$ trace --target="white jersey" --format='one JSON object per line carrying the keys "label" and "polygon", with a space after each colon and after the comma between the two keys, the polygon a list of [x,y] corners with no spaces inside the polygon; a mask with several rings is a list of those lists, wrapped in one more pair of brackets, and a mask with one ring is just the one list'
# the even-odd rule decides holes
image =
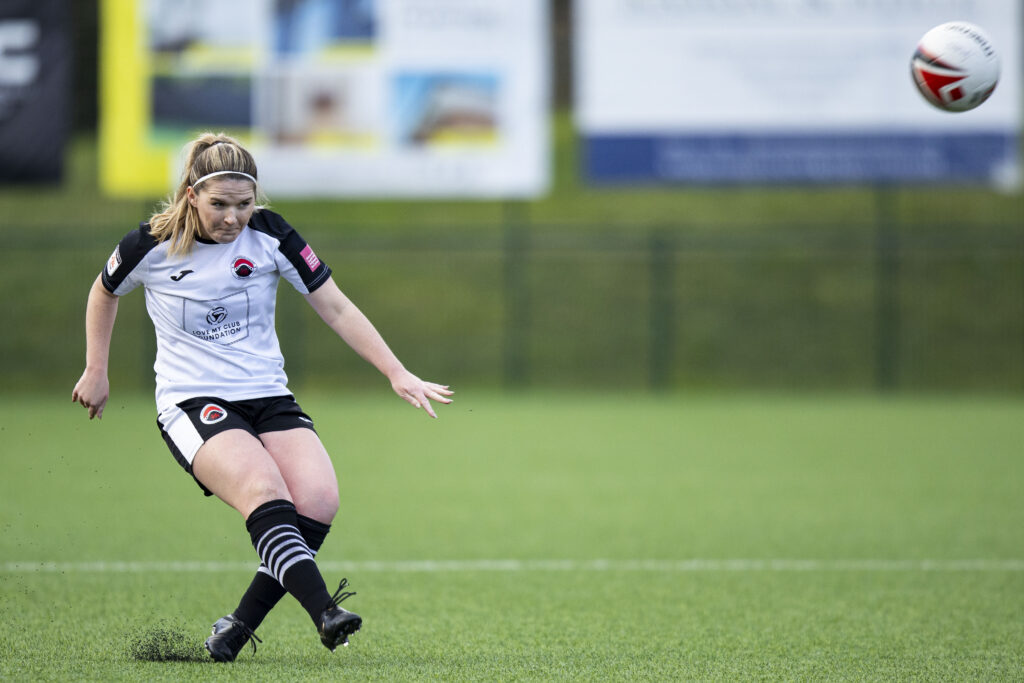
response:
{"label": "white jersey", "polygon": [[185,399],[211,395],[231,401],[289,394],[283,359],[275,329],[275,307],[278,281],[283,275],[301,294],[311,293],[329,279],[331,272],[300,236],[281,216],[266,209],[255,212],[234,242],[223,244],[198,239],[188,256],[169,256],[169,242],[156,243],[146,223],[125,236],[112,254],[101,276],[105,289],[120,297],[141,284],[145,289],[147,310],[156,330],[157,348],[155,365],[157,410],[162,413]]}

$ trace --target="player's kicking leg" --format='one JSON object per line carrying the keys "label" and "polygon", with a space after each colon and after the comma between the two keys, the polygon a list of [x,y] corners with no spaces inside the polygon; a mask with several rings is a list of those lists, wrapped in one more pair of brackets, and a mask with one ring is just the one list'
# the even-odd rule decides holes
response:
{"label": "player's kicking leg", "polygon": [[[337,479],[330,459],[312,426],[312,421],[290,398],[278,401],[269,409],[261,412],[259,439],[274,460],[298,510],[296,527],[314,556],[323,544],[338,506]],[[233,658],[245,645],[244,633],[255,631],[286,591],[264,562],[231,616],[239,623],[218,631],[216,624],[206,646],[213,657],[218,650]],[[340,602],[355,593],[344,591],[348,581],[344,579],[322,614],[314,618],[323,644],[333,650],[340,644],[347,644],[347,638],[361,626],[361,617],[338,606]]]}
{"label": "player's kicking leg", "polygon": [[[261,642],[254,634],[265,618],[287,592],[262,562],[259,568],[235,610],[215,623],[210,637],[206,640],[205,645],[212,658],[218,661],[233,661],[245,646],[250,636]],[[297,526],[314,556],[322,545],[331,526],[298,513]]]}

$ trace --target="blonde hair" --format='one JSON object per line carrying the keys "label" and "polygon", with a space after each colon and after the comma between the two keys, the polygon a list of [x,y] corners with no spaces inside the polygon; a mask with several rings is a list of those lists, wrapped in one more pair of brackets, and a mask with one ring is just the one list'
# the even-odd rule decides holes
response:
{"label": "blonde hair", "polygon": [[[169,253],[173,255],[187,255],[200,233],[200,221],[197,209],[188,202],[187,189],[191,186],[196,193],[208,180],[197,182],[210,174],[220,172],[237,172],[237,178],[258,178],[254,157],[234,139],[222,133],[216,134],[207,132],[202,134],[188,145],[182,180],[178,187],[159,212],[155,213],[149,220],[150,232],[157,242],[170,241]],[[254,188],[257,210],[266,202],[258,186],[254,182]]]}

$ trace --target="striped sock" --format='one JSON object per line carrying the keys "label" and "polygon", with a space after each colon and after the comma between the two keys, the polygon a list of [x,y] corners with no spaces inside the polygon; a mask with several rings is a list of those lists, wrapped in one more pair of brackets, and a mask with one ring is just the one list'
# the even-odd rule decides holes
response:
{"label": "striped sock", "polygon": [[[251,629],[256,630],[267,615],[287,592],[262,561],[257,572],[233,613],[239,619]],[[330,530],[330,526],[308,517],[297,514],[297,525],[299,530],[310,549],[311,554],[315,557]]]}
{"label": "striped sock", "polygon": [[315,622],[330,599],[330,595],[315,563],[312,552],[299,529],[296,509],[289,500],[274,500],[263,504],[251,513],[246,523],[254,547],[270,575],[300,602]]}

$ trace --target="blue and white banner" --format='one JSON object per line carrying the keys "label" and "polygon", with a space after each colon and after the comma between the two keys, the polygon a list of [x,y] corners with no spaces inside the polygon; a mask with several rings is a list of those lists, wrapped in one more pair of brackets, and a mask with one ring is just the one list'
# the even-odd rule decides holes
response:
{"label": "blue and white banner", "polygon": [[[1017,0],[743,0],[588,0],[576,3],[576,111],[586,177],[594,183],[734,183],[965,182],[1017,187],[1021,181],[1018,153],[1021,118],[1021,3]],[[934,25],[961,19],[984,27],[1001,55],[1002,74],[994,95],[978,109],[958,114],[942,112],[927,104],[912,84],[909,61],[921,36]]]}

